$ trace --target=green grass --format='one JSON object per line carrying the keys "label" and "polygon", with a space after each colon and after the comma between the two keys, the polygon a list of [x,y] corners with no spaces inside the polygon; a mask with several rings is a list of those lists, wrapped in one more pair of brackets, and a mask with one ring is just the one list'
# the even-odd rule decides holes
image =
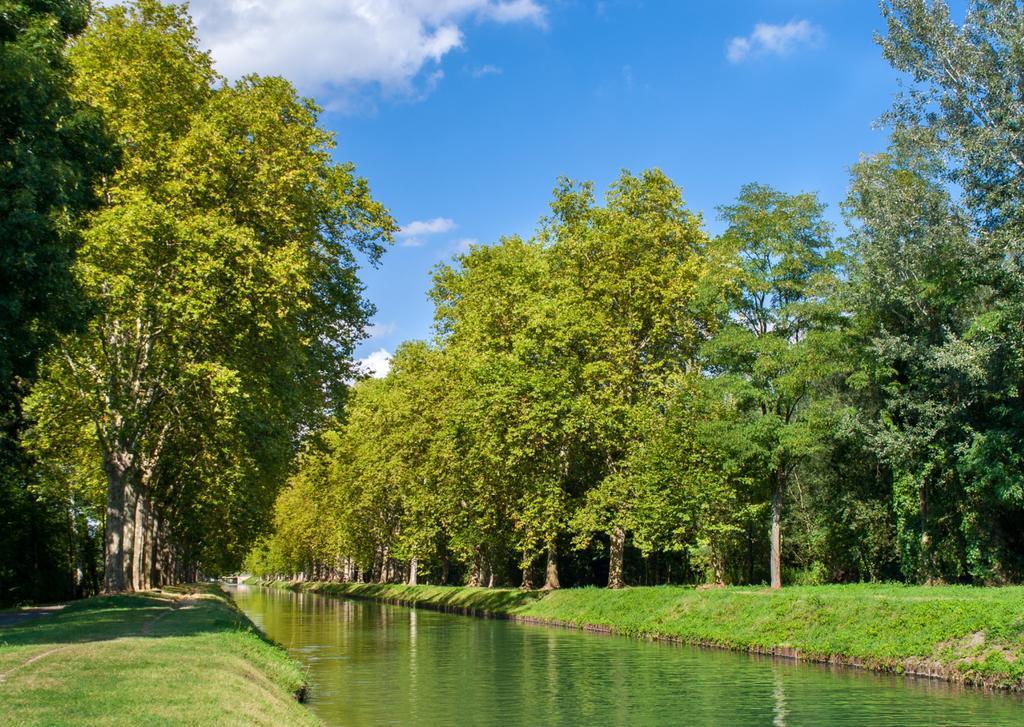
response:
{"label": "green grass", "polygon": [[9,725],[232,725],[291,725],[318,724],[314,717],[294,697],[305,686],[302,668],[281,649],[265,640],[215,586],[196,586],[125,596],[99,597],[72,603],[60,612],[0,629],[0,724]]}
{"label": "green grass", "polygon": [[596,588],[566,589],[548,593],[495,589],[428,586],[310,583],[297,586],[305,590],[520,619],[580,628],[596,629],[631,636],[656,638],[852,665],[899,673],[927,674],[970,684],[1024,690],[1024,587],[976,588],[961,586],[928,587],[876,584],[788,587],[778,592],[758,587],[703,589],[669,586],[611,590]]}

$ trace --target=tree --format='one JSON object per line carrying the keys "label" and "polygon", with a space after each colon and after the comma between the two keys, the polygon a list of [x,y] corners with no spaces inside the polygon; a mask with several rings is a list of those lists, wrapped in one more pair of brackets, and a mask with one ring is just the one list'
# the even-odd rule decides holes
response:
{"label": "tree", "polygon": [[560,313],[563,347],[577,359],[573,414],[579,421],[575,435],[587,441],[594,464],[586,502],[574,519],[577,532],[606,532],[610,539],[609,588],[624,586],[623,555],[633,498],[617,487],[625,481],[619,476],[634,439],[635,412],[661,397],[674,376],[694,365],[698,348],[706,333],[709,317],[698,307],[700,284],[707,271],[707,237],[701,228],[701,219],[685,209],[679,188],[657,169],[636,176],[624,172],[609,191],[604,208],[595,205],[591,186],[561,182],[552,204],[553,214],[540,233],[550,248],[555,307]]}
{"label": "tree", "polygon": [[[184,569],[191,572],[217,536],[260,531],[303,431],[314,427],[344,399],[353,346],[373,309],[360,296],[356,252],[375,262],[396,226],[351,167],[331,161],[332,136],[318,126],[318,108],[281,79],[252,77],[215,89],[211,58],[198,47],[193,24],[182,8],[143,1],[104,9],[74,50],[78,96],[102,108],[126,151],[122,169],[103,186],[108,205],[91,217],[78,265],[78,278],[97,312],[84,333],[64,337],[32,402],[41,409],[58,405],[65,416],[90,424],[102,455],[107,479],[105,588],[113,592],[148,586],[154,549],[177,551]],[[228,560],[240,558],[249,542],[227,547]],[[222,521],[207,524],[198,514],[221,513]]]}
{"label": "tree", "polygon": [[953,23],[946,0],[887,0],[881,5],[889,33],[878,39],[885,57],[896,70],[906,74],[908,87],[885,118],[892,126],[896,140],[920,150],[931,150],[936,161],[941,153],[948,156],[941,173],[964,190],[964,203],[978,214],[978,220],[989,232],[1007,225],[1019,228],[1024,221],[1024,142],[1018,133],[1024,122],[1024,108],[1018,92],[1022,73],[1019,56],[1024,47],[1020,29],[1024,26],[1024,8],[1015,0],[971,0],[963,26]]}
{"label": "tree", "polygon": [[720,332],[705,348],[706,363],[717,376],[712,385],[720,389],[723,396],[741,401],[751,416],[742,424],[749,444],[748,456],[754,460],[771,499],[771,587],[781,588],[781,529],[787,485],[796,464],[814,448],[817,442],[806,415],[813,403],[816,388],[834,369],[829,355],[830,335],[836,328],[839,313],[829,296],[834,291],[841,258],[831,243],[829,225],[822,219],[823,207],[812,194],[788,195],[762,185],[753,184],[743,187],[736,204],[721,208],[721,216],[728,226],[722,240],[737,254],[735,295],[732,309]]}
{"label": "tree", "polygon": [[49,3],[25,2],[8,3],[0,20],[0,67],[4,81],[0,89],[0,102],[5,110],[0,128],[4,144],[0,155],[0,234],[3,240],[0,262],[0,375],[5,448],[9,447],[18,417],[17,403],[23,380],[32,380],[37,358],[57,333],[74,328],[82,309],[71,269],[78,243],[77,225],[79,216],[95,205],[94,181],[110,170],[113,156],[98,112],[70,97],[70,68],[65,53],[66,42],[84,29],[89,9],[88,3],[70,1]]}
{"label": "tree", "polygon": [[752,501],[750,479],[734,449],[742,449],[743,444],[732,441],[736,421],[742,414],[734,404],[707,394],[703,377],[695,371],[679,376],[665,397],[646,410],[636,410],[642,415],[634,425],[636,441],[617,476],[620,480],[614,488],[601,488],[597,492],[622,491],[632,504],[627,525],[633,536],[634,543],[644,555],[659,552],[682,552],[707,582],[720,586],[725,584],[728,558],[742,529],[741,525],[759,509]]}
{"label": "tree", "polygon": [[[524,589],[533,587],[532,564],[541,553],[546,554],[545,588],[559,588],[557,543],[566,526],[567,514],[574,491],[572,466],[577,439],[572,411],[573,377],[579,366],[567,353],[554,291],[558,283],[551,277],[548,253],[538,241],[511,237],[493,246],[477,247],[457,259],[458,267],[440,266],[436,272],[433,292],[441,341],[449,359],[462,369],[461,418],[467,459],[480,463],[472,472],[478,498],[502,508],[514,525],[513,534]],[[474,585],[483,579],[482,559],[492,571],[503,541],[508,541],[491,517],[475,519],[490,526],[476,533],[480,541],[470,546]]]}
{"label": "tree", "polygon": [[442,353],[422,342],[409,342],[396,349],[390,373],[383,379],[358,383],[342,435],[343,449],[335,460],[334,481],[341,486],[338,496],[342,508],[352,513],[343,521],[347,539],[360,534],[355,548],[337,554],[348,557],[355,555],[365,571],[383,582],[397,577],[396,563],[408,565],[408,581],[418,580],[420,568],[428,569],[435,563],[439,532],[446,527],[452,507],[448,495],[452,488],[446,481],[449,445],[447,428],[449,387]]}
{"label": "tree", "polygon": [[984,419],[987,366],[993,352],[989,342],[971,335],[972,319],[987,307],[985,278],[991,269],[986,253],[970,235],[968,219],[956,209],[944,185],[929,177],[928,159],[896,153],[866,159],[856,167],[848,205],[853,233],[851,238],[858,263],[851,272],[849,299],[858,335],[864,346],[863,371],[881,390],[884,402],[874,440],[892,471],[894,506],[904,574],[926,581],[964,573],[966,555],[959,530],[965,499],[961,456],[963,445],[975,436],[971,424]]}
{"label": "tree", "polygon": [[[906,573],[925,580],[968,577],[999,582],[1024,573],[1017,522],[1024,514],[1024,471],[1016,457],[1024,413],[1024,341],[1019,324],[1024,311],[1022,256],[1024,151],[1019,133],[1024,107],[1019,98],[1022,8],[1011,0],[974,0],[961,26],[952,21],[947,3],[895,0],[883,4],[889,34],[880,40],[886,58],[907,77],[908,88],[885,119],[893,126],[893,148],[888,156],[861,166],[853,197],[866,220],[860,242],[871,251],[898,250],[905,257],[890,269],[898,275],[887,287],[894,299],[917,294],[915,307],[897,306],[905,315],[873,336],[873,346],[891,342],[885,360],[891,362],[884,427],[898,441],[917,443],[912,472],[894,471],[897,509],[918,514],[900,517]],[[916,221],[897,214],[889,223],[879,219],[883,207],[890,213],[900,201],[921,204],[923,213]],[[882,313],[875,321],[888,324],[890,313]],[[871,274],[883,278],[876,265]]]}

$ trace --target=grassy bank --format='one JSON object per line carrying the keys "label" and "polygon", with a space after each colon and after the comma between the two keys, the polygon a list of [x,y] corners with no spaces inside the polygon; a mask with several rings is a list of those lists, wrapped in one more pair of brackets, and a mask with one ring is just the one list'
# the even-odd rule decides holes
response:
{"label": "grassy bank", "polygon": [[39,616],[0,628],[0,725],[135,725],[139,724],[224,725],[297,725],[318,723],[294,697],[304,687],[303,669],[282,650],[268,642],[216,587],[193,587],[127,596],[99,597],[72,603],[60,612]]}
{"label": "grassy bank", "polygon": [[776,592],[761,588],[696,589],[683,587],[629,588],[617,591],[596,588],[568,589],[547,593],[481,588],[355,584],[311,583],[281,586],[345,596],[360,597],[595,630],[857,666],[870,669],[931,676],[974,685],[1024,690],[1024,588],[916,587],[886,584],[792,587]]}

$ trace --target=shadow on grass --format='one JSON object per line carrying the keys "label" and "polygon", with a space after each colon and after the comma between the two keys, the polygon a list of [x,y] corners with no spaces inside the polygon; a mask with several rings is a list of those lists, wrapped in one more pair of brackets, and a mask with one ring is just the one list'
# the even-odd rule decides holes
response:
{"label": "shadow on grass", "polygon": [[153,638],[182,637],[229,631],[253,631],[251,624],[223,595],[215,598],[208,588],[189,589],[181,587],[160,592],[151,592],[127,595],[100,596],[70,603],[63,611],[0,628],[0,646],[62,645],[114,640],[124,638]]}

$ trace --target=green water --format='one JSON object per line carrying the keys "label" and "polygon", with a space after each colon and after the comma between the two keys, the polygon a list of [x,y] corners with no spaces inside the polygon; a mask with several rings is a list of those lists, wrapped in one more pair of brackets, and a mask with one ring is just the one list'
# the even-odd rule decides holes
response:
{"label": "green water", "polygon": [[1024,699],[958,688],[930,680],[915,680],[816,665],[487,619],[480,619],[353,600],[242,586],[231,589],[238,604],[261,629],[309,666],[310,707],[326,724],[359,727],[383,725],[723,725],[807,726],[830,725],[934,725],[994,727],[1024,724]]}

